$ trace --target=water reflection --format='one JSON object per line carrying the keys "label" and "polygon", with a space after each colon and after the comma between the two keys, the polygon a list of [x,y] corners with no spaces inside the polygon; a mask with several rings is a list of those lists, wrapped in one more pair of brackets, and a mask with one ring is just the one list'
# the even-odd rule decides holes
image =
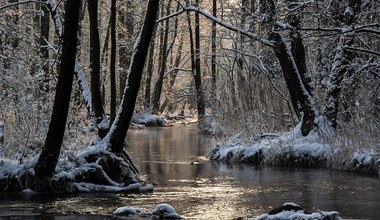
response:
{"label": "water reflection", "polygon": [[77,195],[21,194],[14,194],[0,195],[0,219],[9,216],[26,216],[30,219],[108,219],[116,208],[122,206],[130,206],[148,210],[152,210],[156,204],[164,202],[174,206],[179,214],[191,219],[230,219],[242,216],[253,216],[262,214],[277,206],[289,201],[295,202],[309,210],[338,210],[344,218],[363,218],[378,219],[378,209],[380,205],[380,187],[378,178],[366,177],[348,173],[317,169],[298,169],[263,167],[244,164],[230,164],[205,160],[204,155],[208,153],[210,144],[210,138],[198,134],[197,130],[193,127],[175,127],[173,128],[151,128],[135,131],[129,134],[130,150],[141,169],[143,179],[155,185],[155,192],[148,194],[81,194]]}
{"label": "water reflection", "polygon": [[[191,218],[211,218],[230,219],[240,216],[249,216],[261,214],[285,202],[292,201],[297,203],[309,210],[338,210],[345,218],[378,218],[377,210],[380,205],[380,187],[378,178],[364,177],[353,174],[319,169],[298,169],[261,167],[245,164],[229,164],[212,161],[205,161],[200,157],[208,153],[209,139],[198,134],[197,130],[191,127],[184,127],[180,128],[153,128],[137,131],[130,135],[129,140],[132,146],[131,150],[134,154],[147,180],[156,184],[156,188],[152,199],[158,202],[167,202],[174,205],[179,213]],[[201,164],[194,165],[190,163],[198,159]]]}

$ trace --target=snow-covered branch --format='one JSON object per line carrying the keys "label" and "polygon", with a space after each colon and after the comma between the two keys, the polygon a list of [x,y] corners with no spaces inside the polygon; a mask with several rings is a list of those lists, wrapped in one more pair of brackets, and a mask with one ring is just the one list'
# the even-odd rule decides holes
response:
{"label": "snow-covered branch", "polygon": [[[92,102],[92,97],[85,75],[81,69],[79,64],[77,60],[76,59],[75,65],[74,72],[76,76],[82,92],[83,98],[92,121],[95,121],[94,116],[95,118],[95,115],[93,111]],[[55,0],[47,0],[46,4],[51,14],[51,16],[53,20],[55,31],[59,38],[62,38],[64,29],[63,31],[62,19],[60,15],[56,5]]]}
{"label": "snow-covered branch", "polygon": [[92,96],[89,87],[88,83],[83,72],[80,67],[79,63],[76,60],[74,72],[76,74],[78,82],[81,88],[83,96],[83,99],[89,112],[89,114],[91,117],[95,117],[95,113],[94,113],[92,105]]}
{"label": "snow-covered branch", "polygon": [[175,16],[177,16],[183,13],[188,11],[192,11],[200,14],[214,22],[232,31],[234,31],[251,38],[262,43],[267,46],[272,47],[274,46],[272,42],[253,33],[243,29],[237,27],[214,16],[204,11],[203,10],[193,6],[187,6],[189,7],[184,7],[183,9],[169,15],[161,18],[156,21],[158,23],[171,18]]}
{"label": "snow-covered branch", "polygon": [[62,19],[57,8],[57,6],[55,2],[55,0],[49,0],[45,2],[49,10],[54,23],[55,31],[59,38],[62,38],[64,29],[63,31]]}
{"label": "snow-covered branch", "polygon": [[310,0],[310,1],[297,2],[293,2],[289,3],[288,4],[289,7],[286,7],[286,10],[289,12],[293,12],[297,11],[306,7],[310,4],[314,2],[314,0]]}
{"label": "snow-covered branch", "polygon": [[371,50],[369,50],[361,48],[357,48],[350,46],[345,46],[344,48],[345,50],[354,51],[361,53],[369,54],[372,55],[380,57],[380,52],[375,51]]}
{"label": "snow-covered branch", "polygon": [[276,25],[282,29],[287,30],[307,31],[326,32],[334,32],[338,34],[346,34],[351,32],[354,33],[369,33],[376,34],[380,35],[380,30],[374,29],[369,27],[380,27],[379,23],[368,24],[352,28],[348,27],[327,27],[329,28],[323,27],[315,27],[317,28],[311,27],[304,27],[298,28],[294,27],[287,23],[279,22],[281,21],[276,21]]}

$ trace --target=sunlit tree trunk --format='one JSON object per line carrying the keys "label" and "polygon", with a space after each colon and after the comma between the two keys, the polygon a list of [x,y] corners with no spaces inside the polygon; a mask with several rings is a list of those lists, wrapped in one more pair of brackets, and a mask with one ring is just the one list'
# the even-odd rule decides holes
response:
{"label": "sunlit tree trunk", "polygon": [[66,123],[69,108],[73,77],[74,73],[74,69],[76,52],[77,36],[80,5],[80,1],[74,0],[67,0],[65,7],[65,20],[63,42],[61,59],[60,70],[57,83],[52,115],[45,143],[35,168],[36,176],[41,178],[46,177],[51,177],[57,164],[63,139]]}

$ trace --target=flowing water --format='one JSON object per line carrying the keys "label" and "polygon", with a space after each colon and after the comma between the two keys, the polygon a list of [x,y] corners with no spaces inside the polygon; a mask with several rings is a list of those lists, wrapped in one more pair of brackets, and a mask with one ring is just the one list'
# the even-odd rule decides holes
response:
{"label": "flowing water", "polygon": [[90,194],[68,195],[34,194],[14,194],[0,195],[0,218],[17,216],[21,219],[105,219],[111,218],[112,213],[117,207],[126,206],[135,207],[146,210],[152,210],[157,203],[169,203],[176,209],[179,214],[189,219],[230,219],[247,216],[252,217],[265,213],[286,202],[295,202],[310,211],[324,210],[329,211],[334,210],[340,212],[342,217],[346,219],[380,219],[380,186],[379,178],[323,169],[299,169],[263,167],[246,164],[229,164],[207,160],[204,156],[209,152],[210,138],[199,134],[193,126],[178,126],[170,128],[149,128],[130,132],[128,139],[131,147],[129,151],[133,154],[135,161],[141,168],[141,179],[151,183],[155,186],[154,192],[147,194]]}

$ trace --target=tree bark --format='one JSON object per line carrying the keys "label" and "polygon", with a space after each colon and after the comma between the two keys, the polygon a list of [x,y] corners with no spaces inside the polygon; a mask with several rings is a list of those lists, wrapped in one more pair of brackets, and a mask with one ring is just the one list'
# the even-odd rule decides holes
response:
{"label": "tree bark", "polygon": [[[200,24],[199,13],[195,13],[195,71],[193,74],[195,82],[196,93],[197,97],[197,103],[198,119],[200,122],[203,118],[205,114],[205,108],[204,93],[202,85],[201,71],[200,62],[201,62],[200,57]],[[199,5],[199,0],[196,0],[196,7],[200,6]]]}
{"label": "tree bark", "polygon": [[114,120],[116,115],[116,69],[115,71],[116,65],[116,0],[111,0],[111,16],[110,20],[111,26],[111,45],[110,66],[110,86],[111,90],[110,105],[110,118],[111,124]]}
{"label": "tree bark", "polygon": [[154,59],[155,41],[154,37],[155,35],[156,29],[155,29],[152,36],[153,37],[149,50],[149,54],[147,70],[146,75],[145,85],[144,104],[144,108],[146,109],[150,108],[151,102],[151,81],[153,73],[154,63]]}
{"label": "tree bark", "polygon": [[36,176],[41,178],[53,176],[60,152],[61,145],[62,145],[66,122],[69,108],[74,70],[76,50],[79,15],[80,5],[80,1],[76,0],[67,0],[65,7],[65,30],[63,38],[62,54],[61,59],[60,70],[57,84],[52,116],[44,146],[35,168]]}
{"label": "tree bark", "polygon": [[129,70],[128,76],[128,80],[127,85],[124,91],[122,102],[117,116],[114,121],[110,131],[107,135],[110,139],[109,140],[109,145],[113,153],[122,153],[124,145],[124,141],[128,130],[131,119],[133,114],[142,76],[142,73],[147,55],[155,24],[156,17],[158,9],[159,0],[149,0],[148,4],[148,8],[146,14],[145,19],[142,30],[137,41],[139,42],[135,50]]}
{"label": "tree bark", "polygon": [[[350,51],[347,51],[343,48],[346,46],[352,46],[355,37],[348,35],[340,35],[338,45],[336,49],[334,59],[331,70],[328,83],[327,84],[327,89],[325,97],[325,104],[324,108],[326,117],[330,122],[332,127],[336,128],[338,124],[337,119],[338,119],[339,105],[341,90],[341,84],[346,74],[350,68],[350,63],[354,57],[354,53]],[[347,26],[349,27],[353,25],[355,20],[356,15],[360,12],[361,0],[349,0],[347,8],[339,13],[338,19]],[[345,13],[348,8],[353,13]]]}
{"label": "tree bark", "polygon": [[[169,52],[168,47],[169,24],[169,19],[168,18],[165,22],[164,35],[162,39],[161,56],[162,57],[160,67],[158,78],[155,85],[154,92],[153,100],[152,113],[157,114],[159,113],[160,102],[163,84],[163,80],[166,69],[167,57]],[[167,5],[166,8],[166,15],[170,15],[171,0],[169,0]]]}
{"label": "tree bark", "polygon": [[[212,31],[211,48],[212,52],[211,61],[211,70],[212,84],[211,91],[212,96],[212,100],[215,100],[216,98],[216,88],[217,90],[216,81],[216,22],[213,22],[212,25]],[[217,17],[217,0],[213,0],[213,8],[212,12],[214,17]],[[213,101],[214,105],[215,105],[216,102]],[[215,106],[212,107],[215,108]]]}
{"label": "tree bark", "polygon": [[96,120],[96,124],[98,128],[98,134],[101,139],[107,134],[108,130],[108,121],[104,111],[101,95],[100,86],[100,43],[98,27],[98,0],[87,0],[88,4],[88,8],[90,27],[90,61],[91,83],[92,105]]}
{"label": "tree bark", "polygon": [[303,135],[305,136],[315,127],[314,120],[319,114],[316,108],[313,98],[309,94],[306,89],[303,83],[296,64],[293,57],[291,53],[285,44],[280,34],[273,32],[270,35],[270,39],[274,41],[275,43],[274,51],[280,63],[284,76],[288,90],[294,107],[298,101],[300,105],[303,113],[301,129]]}

